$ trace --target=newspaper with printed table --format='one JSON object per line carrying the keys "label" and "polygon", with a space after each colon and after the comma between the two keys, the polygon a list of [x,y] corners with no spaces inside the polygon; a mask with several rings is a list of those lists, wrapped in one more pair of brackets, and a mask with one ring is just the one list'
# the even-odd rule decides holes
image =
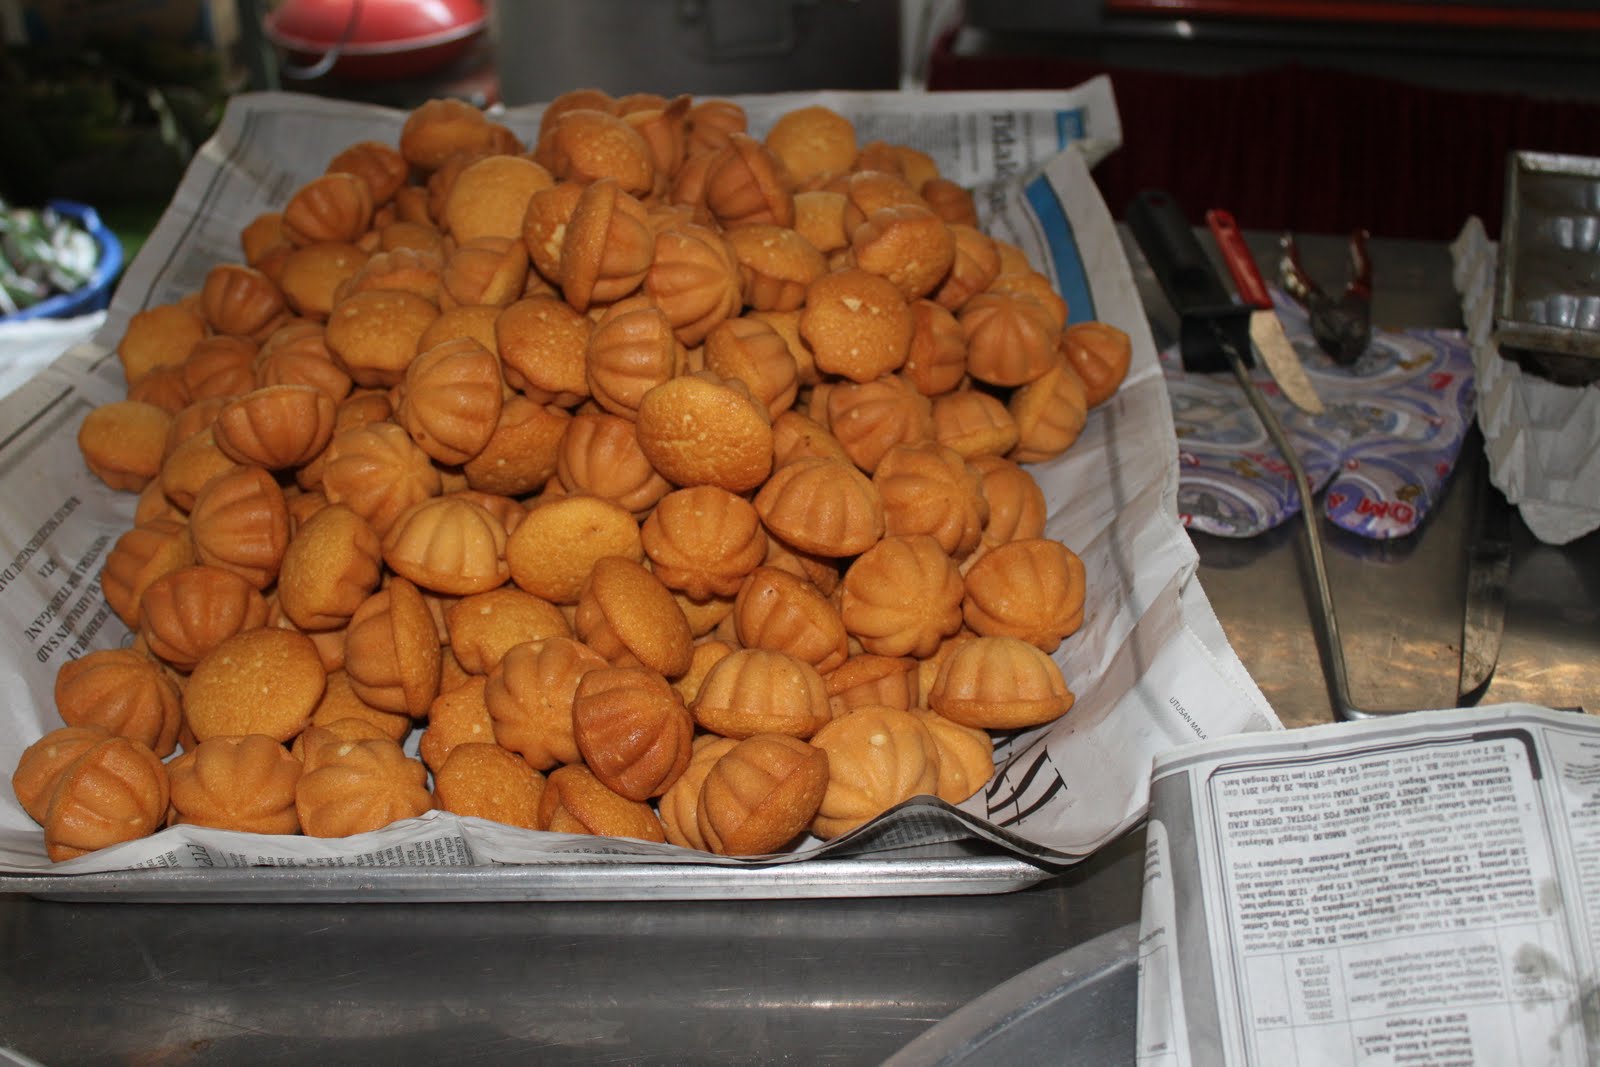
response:
{"label": "newspaper with printed table", "polygon": [[[922,797],[826,848],[805,839],[789,858],[803,860],[824,851],[976,836],[1020,855],[1055,862],[1088,855],[1144,818],[1151,757],[1186,740],[1282,727],[1230,647],[1196,579],[1196,554],[1175,516],[1176,450],[1167,395],[1127,259],[1088,169],[1122,137],[1109,83],[1101,79],[1064,93],[831,93],[738,97],[757,136],[785,110],[816,102],[853,119],[860,139],[905,143],[931,154],[945,175],[976,189],[983,226],[1020,247],[1058,285],[1076,319],[1099,319],[1126,329],[1134,340],[1133,367],[1118,394],[1092,413],[1080,440],[1057,460],[1033,468],[1051,509],[1047,532],[1083,557],[1089,577],[1085,622],[1055,655],[1077,699],[1072,712],[1052,725],[999,739],[992,783],[957,808]],[[14,681],[0,697],[0,764],[10,772],[24,748],[60,723],[51,699],[55,670],[68,659],[131,639],[100,594],[97,578],[107,553],[132,519],[134,497],[110,492],[85,470],[73,436],[85,412],[125,394],[115,346],[130,313],[196,292],[212,264],[240,261],[239,230],[261,212],[276,210],[341,148],[364,139],[396,143],[405,113],[288,93],[236,97],[119,288],[104,328],[0,404],[0,607],[10,631],[3,652]],[[41,834],[7,789],[0,789],[0,873],[78,873],[152,866],[475,864],[561,862],[737,862],[665,846],[524,831],[438,811],[347,840],[253,836],[182,826],[53,866],[44,857]],[[528,144],[537,129],[540,109],[527,107],[496,115]]]}
{"label": "newspaper with printed table", "polygon": [[1600,1064],[1600,719],[1520,704],[1471,710],[1446,710],[1198,744],[1157,759],[1153,776],[1141,927],[1138,1062],[1155,1067],[1228,1065]]}

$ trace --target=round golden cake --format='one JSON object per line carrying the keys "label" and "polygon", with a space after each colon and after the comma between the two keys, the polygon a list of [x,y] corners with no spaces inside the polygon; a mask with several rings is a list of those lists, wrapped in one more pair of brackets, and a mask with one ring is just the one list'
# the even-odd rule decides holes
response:
{"label": "round golden cake", "polygon": [[184,693],[184,715],[187,725],[200,742],[212,737],[262,734],[281,742],[289,741],[309,724],[312,713],[321,699],[326,683],[326,671],[311,639],[297,632],[271,626],[239,633],[220,643],[194,667]]}

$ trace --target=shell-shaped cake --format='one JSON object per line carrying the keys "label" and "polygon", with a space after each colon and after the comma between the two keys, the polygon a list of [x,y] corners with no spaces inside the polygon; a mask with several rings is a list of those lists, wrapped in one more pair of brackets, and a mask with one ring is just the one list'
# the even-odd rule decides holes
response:
{"label": "shell-shaped cake", "polygon": [[1042,490],[1035,479],[1014,461],[1002,457],[982,455],[970,458],[969,465],[979,475],[981,489],[988,504],[988,521],[984,529],[983,546],[987,548],[1014,540],[1038,537],[1043,534],[1048,514],[1048,506]]}
{"label": "shell-shaped cake", "polygon": [[455,746],[434,775],[434,790],[437,806],[442,810],[529,829],[542,829],[537,816],[545,787],[544,777],[512,753],[494,744],[472,742]]}
{"label": "shell-shaped cake", "polygon": [[912,713],[889,708],[863,707],[829,723],[812,738],[811,744],[826,753],[829,772],[827,787],[810,829],[826,841],[867,822],[897,804],[916,795],[934,794],[938,784],[939,754],[934,738],[925,725]]}
{"label": "shell-shaped cake", "polygon": [[328,446],[320,485],[331,503],[344,504],[369,523],[380,536],[386,534],[398,516],[413,504],[439,494],[442,488],[440,472],[400,425],[383,420],[336,433]]}
{"label": "shell-shaped cake", "polygon": [[1041,377],[1055,362],[1060,330],[1047,309],[1036,300],[988,291],[974,296],[965,303],[956,316],[967,340],[967,369],[973,378],[992,385],[1007,387],[1022,385]]}
{"label": "shell-shaped cake", "polygon": [[572,706],[579,681],[587,672],[609,666],[604,659],[583,643],[573,638],[557,636],[514,645],[489,673],[485,691],[486,705],[492,719],[496,743],[520,756],[532,767],[542,770],[583,759],[574,737]]}
{"label": "shell-shaped cake", "polygon": [[812,457],[836,460],[852,465],[852,461],[834,435],[815,419],[797,410],[791,409],[778,414],[773,421],[774,445],[774,467],[779,468],[801,458]]}
{"label": "shell-shaped cake", "polygon": [[312,639],[296,631],[271,625],[238,633],[220,643],[195,666],[183,694],[184,721],[197,740],[259,733],[287,743],[307,727],[326,689],[326,668]]}
{"label": "shell-shaped cake", "polygon": [[839,613],[847,631],[859,640],[865,651],[878,655],[926,657],[932,654],[942,640],[960,629],[963,585],[958,567],[935,539],[922,533],[904,536],[888,536],[857,558],[846,572],[841,586]]}
{"label": "shell-shaped cake", "polygon": [[1007,730],[1039,725],[1058,719],[1072,707],[1075,699],[1055,661],[1037,647],[1017,638],[1005,636],[980,636],[958,644],[940,665],[928,695],[928,706],[943,716],[964,725],[986,729]]}
{"label": "shell-shaped cake", "polygon": [[828,674],[824,680],[833,717],[837,717],[862,706],[883,706],[906,710],[916,707],[920,700],[918,661],[911,657],[892,657],[863,653],[851,657]]}
{"label": "shell-shaped cake", "polygon": [[507,541],[506,556],[513,581],[523,590],[557,604],[575,604],[595,561],[608,555],[643,560],[640,526],[629,511],[615,502],[585,492],[538,501]]}
{"label": "shell-shaped cake", "polygon": [[885,533],[892,536],[923,534],[933,537],[947,554],[960,561],[978,547],[989,512],[978,478],[958,452],[935,442],[912,445],[898,445],[888,451],[874,473],[872,480],[883,503]]}
{"label": "shell-shaped cake", "polygon": [[435,170],[452,156],[460,152],[485,152],[503,144],[503,138],[481,108],[455,97],[438,97],[426,101],[409,112],[400,132],[397,147],[407,163],[423,172]]}
{"label": "shell-shaped cake", "polygon": [[737,316],[742,302],[742,285],[738,261],[726,239],[716,230],[692,223],[677,223],[656,232],[652,260],[643,284],[646,293],[667,318],[678,341],[685,346],[699,345],[718,324]]}
{"label": "shell-shaped cake", "polygon": [[544,166],[559,180],[590,184],[609,178],[630,195],[644,195],[652,190],[655,177],[654,156],[643,136],[624,120],[606,111],[586,107],[560,113],[540,135],[533,154],[534,160]]}
{"label": "shell-shaped cake", "polygon": [[571,407],[588,396],[586,361],[592,321],[554,296],[528,296],[501,310],[495,322],[495,333],[504,376],[509,384],[537,403]]}
{"label": "shell-shaped cake", "polygon": [[916,204],[899,204],[876,209],[851,232],[851,247],[856,267],[889,280],[908,301],[929,295],[947,278],[956,259],[956,239],[949,226],[929,208]]}
{"label": "shell-shaped cake", "polygon": [[587,384],[594,401],[608,412],[632,419],[644,395],[652,388],[677,376],[685,368],[685,353],[664,313],[643,296],[635,296],[611,305],[601,316],[590,335],[586,363]]}
{"label": "shell-shaped cake", "polygon": [[383,558],[392,570],[425,590],[459,597],[484,592],[504,584],[511,575],[505,556],[507,535],[501,522],[485,508],[461,496],[441,496],[420,501],[401,513],[383,540]]}
{"label": "shell-shaped cake", "polygon": [[959,323],[953,313],[931,300],[922,299],[911,302],[912,331],[905,361],[899,373],[920,392],[927,396],[936,397],[957,389],[965,379],[967,344]]}
{"label": "shell-shaped cake", "polygon": [[260,347],[249,337],[218,334],[196,343],[180,368],[185,390],[192,403],[212,399],[228,400],[253,389],[255,377],[254,365]]}
{"label": "shell-shaped cake", "polygon": [[436,624],[420,591],[405,578],[395,577],[363,602],[351,619],[345,634],[345,670],[354,691],[364,702],[382,710],[422,717],[439,691],[442,657]]}
{"label": "shell-shaped cake", "polygon": [[198,561],[234,572],[262,590],[275,581],[290,535],[288,512],[283,491],[268,472],[259,467],[240,466],[216,476],[199,492],[190,515],[189,528]]}
{"label": "shell-shaped cake", "polygon": [[929,730],[935,741],[939,754],[939,771],[936,795],[951,804],[959,804],[977,793],[993,776],[995,770],[993,740],[987,731],[957,723],[925,708],[916,708],[911,711]]}
{"label": "shell-shaped cake", "polygon": [[114,735],[104,727],[97,725],[59,727],[50,731],[23,751],[11,778],[13,792],[29,817],[42,825],[53,793],[63,771],[80,756],[102,741]]}
{"label": "shell-shaped cake", "polygon": [[182,696],[172,676],[150,657],[132,649],[109,649],[94,651],[62,665],[56,676],[53,693],[57,711],[68,726],[100,726],[116,735],[134,739],[163,759],[174,751],[182,721]]}
{"label": "shell-shaped cake", "polygon": [[109,487],[117,490],[140,491],[160,474],[164,458],[165,445],[173,420],[168,411],[154,404],[138,400],[122,400],[100,405],[85,416],[78,429],[77,442],[86,466]]}
{"label": "shell-shaped cake", "polygon": [[875,484],[851,464],[838,460],[809,456],[791,461],[774,472],[757,494],[753,503],[767,529],[787,544],[821,556],[845,557],[859,554],[879,541],[885,530],[884,503]]}
{"label": "shell-shaped cake", "polygon": [[674,487],[654,467],[641,446],[635,425],[630,419],[602,412],[581,412],[573,417],[566,429],[557,455],[557,477],[568,492],[590,494],[614,502],[639,518],[645,515]]}
{"label": "shell-shaped cake", "polygon": [[777,567],[763,566],[757,568],[748,576],[736,597],[732,620],[740,644],[747,648],[762,648],[786,653],[811,665],[823,675],[844,662],[849,656],[848,637],[837,608],[810,582]]}
{"label": "shell-shaped cake", "polygon": [[964,622],[977,634],[1010,636],[1029,642],[1049,654],[1082,625],[1085,595],[1085,567],[1080,557],[1060,542],[1045,537],[1011,541],[993,548],[974,563],[965,576]]}
{"label": "shell-shaped cake", "polygon": [[947,227],[954,240],[954,257],[949,271],[930,296],[937,304],[953,312],[960,309],[971,297],[987,289],[1000,272],[1000,257],[995,242],[974,225],[964,224],[952,224]]}
{"label": "shell-shaped cake", "polygon": [[716,486],[703,485],[674,491],[661,499],[641,527],[641,542],[656,577],[666,586],[697,600],[735,596],[745,577],[766,558],[767,537],[756,509],[744,498]]}
{"label": "shell-shaped cake", "polygon": [[656,807],[667,842],[704,851],[710,850],[698,826],[698,815],[703,785],[716,762],[739,743],[736,739],[703,734],[695,738],[690,761],[683,773],[657,801]]}
{"label": "shell-shaped cake", "polygon": [[458,174],[447,197],[441,225],[458,243],[465,244],[481,237],[491,236],[512,238],[520,242],[527,205],[533,194],[554,185],[556,179],[543,167],[522,155],[491,155],[471,163]]}
{"label": "shell-shaped cake", "polygon": [[1068,361],[1062,356],[1045,374],[1013,392],[1007,406],[1018,428],[1018,443],[1007,456],[1020,463],[1038,462],[1052,458],[1064,451],[1075,441],[1086,424],[1088,404],[1084,384]]}
{"label": "shell-shaped cake", "polygon": [[206,321],[216,333],[246,338],[265,337],[287,312],[282,292],[268,276],[253,268],[233,263],[222,263],[214,266],[208,272],[200,294],[200,309]]}
{"label": "shell-shaped cake", "polygon": [[744,738],[759,734],[781,734],[807,739],[832,718],[826,682],[811,664],[785,653],[756,648],[735,650],[715,663],[702,682],[691,709],[695,722],[708,731],[727,737]]}
{"label": "shell-shaped cake", "polygon": [[728,143],[709,164],[705,175],[704,202],[717,221],[727,230],[741,225],[765,223],[791,228],[794,220],[793,195],[778,159],[760,142],[742,132],[728,134]]}
{"label": "shell-shaped cake", "polygon": [[565,615],[553,603],[514,587],[503,587],[463,597],[446,609],[446,620],[451,650],[462,669],[474,674],[489,674],[512,648],[520,644],[555,637],[571,637],[571,627]]}
{"label": "shell-shaped cake", "polygon": [[238,463],[273,470],[282,470],[302,465],[318,455],[331,439],[335,424],[336,409],[334,400],[324,392],[310,385],[276,385],[255,389],[229,402],[219,413],[213,428],[214,441],[223,453]]}
{"label": "shell-shaped cake", "polygon": [[580,313],[595,305],[607,305],[630,295],[644,282],[655,253],[656,238],[642,204],[612,180],[602,179],[587,186],[575,203],[561,246],[558,280],[565,300]]}
{"label": "shell-shaped cake", "polygon": [[1086,401],[1090,407],[1100,405],[1115,392],[1125,378],[1131,361],[1131,340],[1125,332],[1111,324],[1095,321],[1087,321],[1069,325],[1062,333],[1060,350],[1084,384]]}
{"label": "shell-shaped cake", "polygon": [[843,382],[827,389],[825,405],[827,426],[856,465],[868,473],[874,471],[885,454],[896,445],[917,443],[933,439],[932,402],[900,375],[889,375],[866,383]]}
{"label": "shell-shaped cake", "polygon": [[816,247],[790,227],[756,223],[728,230],[726,238],[739,264],[742,286],[742,299],[746,306],[761,310],[788,311],[802,308],[810,284],[827,272],[827,261]]}
{"label": "shell-shaped cake", "polygon": [[170,800],[166,767],[148,747],[128,737],[109,737],[95,744],[63,769],[51,794],[43,824],[47,857],[58,862],[153,833],[165,820]]}
{"label": "shell-shaped cake", "polygon": [[408,164],[397,148],[383,141],[367,140],[350,144],[332,157],[326,169],[330,172],[343,172],[356,175],[367,184],[371,201],[375,207],[387,204],[405,183],[408,176]]}
{"label": "shell-shaped cake", "polygon": [[1020,435],[1015,419],[1000,399],[987,391],[963,387],[936,397],[932,401],[934,436],[937,441],[968,459],[978,456],[1004,456],[1017,445]]}
{"label": "shell-shaped cake", "polygon": [[818,813],[829,785],[830,758],[824,751],[796,738],[779,734],[761,734],[744,739],[714,762],[704,781],[696,814],[698,828],[708,850],[725,855],[759,855],[775,852],[805,830]]}
{"label": "shell-shaped cake", "polygon": [[899,368],[907,359],[913,328],[913,317],[906,297],[892,281],[860,268],[847,268],[818,277],[808,288],[804,306],[800,313],[799,329],[819,369],[857,382],[869,382]]}
{"label": "shell-shaped cake", "polygon": [[624,797],[605,786],[593,772],[579,762],[563,766],[550,772],[540,807],[540,825],[551,832],[632,838],[664,843],[665,835],[660,820],[649,803]]}
{"label": "shell-shaped cake", "polygon": [[661,795],[684,772],[690,760],[694,723],[676,691],[658,673],[639,667],[608,667],[584,673],[573,696],[574,737],[588,767],[610,790],[637,802]]}
{"label": "shell-shaped cake", "polygon": [[281,610],[297,628],[310,631],[330,630],[344,626],[378,585],[382,576],[382,542],[367,522],[353,510],[341,504],[327,504],[298,526],[286,549],[279,572],[277,598]]}
{"label": "shell-shaped cake", "polygon": [[147,587],[141,601],[139,633],[152,653],[179,671],[188,671],[223,641],[237,633],[265,625],[268,617],[268,604],[258,589],[236,573],[216,567],[202,565],[181,568],[162,576]]}
{"label": "shell-shaped cake", "polygon": [[483,450],[496,428],[502,406],[503,388],[498,357],[473,338],[462,336],[437,345],[417,355],[405,373],[403,396],[395,417],[421,449],[440,464],[457,465],[467,462]]}
{"label": "shell-shaped cake", "polygon": [[774,419],[791,408],[798,392],[798,368],[784,339],[767,323],[759,319],[740,317],[720,323],[706,336],[703,356],[705,369],[725,379],[735,379],[741,382]]}
{"label": "shell-shaped cake", "polygon": [[261,735],[214,737],[196,746],[187,757],[169,766],[171,802],[176,814],[176,822],[252,833],[271,834],[294,834],[299,832],[299,820],[295,805],[296,789],[304,767],[278,740]]}
{"label": "shell-shaped cake", "polygon": [[523,296],[529,274],[529,259],[525,246],[519,238],[500,236],[482,236],[455,246],[448,256],[440,273],[440,304],[446,311],[464,307],[505,307]]}
{"label": "shell-shaped cake", "polygon": [[315,768],[306,771],[297,782],[295,804],[302,831],[310,837],[342,837],[383,828],[393,822],[422,815],[433,808],[433,797],[426,787],[427,769],[419,760],[408,757],[398,744],[383,738],[331,743],[322,750]]}
{"label": "shell-shaped cake", "polygon": [[771,125],[764,142],[795,182],[804,185],[850,170],[858,152],[856,129],[849,119],[830,108],[822,106],[807,106],[786,111]]}
{"label": "shell-shaped cake", "polygon": [[303,246],[324,242],[356,243],[371,227],[374,208],[372,188],[362,176],[343,171],[330,171],[304,184],[290,196],[281,213],[284,234],[292,244]]}
{"label": "shell-shaped cake", "polygon": [[156,518],[132,527],[118,538],[107,558],[101,574],[101,586],[108,605],[129,628],[139,627],[140,600],[148,586],[163,575],[194,563],[194,548],[186,522],[179,518]]}

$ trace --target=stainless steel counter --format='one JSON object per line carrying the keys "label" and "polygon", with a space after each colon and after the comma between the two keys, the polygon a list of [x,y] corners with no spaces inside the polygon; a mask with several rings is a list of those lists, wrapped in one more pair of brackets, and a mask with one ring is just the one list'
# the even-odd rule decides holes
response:
{"label": "stainless steel counter", "polygon": [[[435,905],[71,905],[0,895],[0,1044],[46,1064],[371,1063],[873,1064],[963,1005],[1053,955],[1137,920],[1144,835],[1135,832],[1079,867],[1032,888],[1001,896],[877,900]],[[1328,556],[1355,696],[1365,705],[1404,708],[1454,704],[1471,465],[1464,463],[1440,509],[1406,542],[1378,545],[1328,535]],[[1236,649],[1288,724],[1302,725],[1331,717],[1300,577],[1303,553],[1294,524],[1246,543],[1199,537],[1202,581]],[[1560,550],[1538,544],[1516,523],[1510,600],[1500,667],[1485,699],[1594,706],[1600,669],[1595,536]],[[1390,325],[1456,325],[1447,251],[1438,245],[1374,241],[1378,321]],[[1312,273],[1338,273],[1339,241],[1306,240],[1302,248]],[[1136,251],[1129,252],[1143,283],[1154,287]],[[1071,1049],[1049,1049],[1051,1062],[1070,1062]]]}

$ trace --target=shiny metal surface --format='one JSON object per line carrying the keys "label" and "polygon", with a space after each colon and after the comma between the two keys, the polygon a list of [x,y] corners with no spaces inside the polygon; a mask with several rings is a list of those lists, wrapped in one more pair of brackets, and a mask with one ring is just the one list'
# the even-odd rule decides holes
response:
{"label": "shiny metal surface", "polygon": [[[412,1063],[877,1064],[984,993],[1060,953],[1138,920],[1144,836],[1134,832],[1078,867],[1013,893],[918,898],[433,904],[69,904],[0,893],[0,1045],[46,1064]],[[1457,683],[1470,503],[1461,469],[1437,512],[1403,543],[1367,543],[1325,526],[1327,560],[1355,697],[1366,704],[1401,708],[1451,705]],[[1595,706],[1600,688],[1600,536],[1560,548],[1538,544],[1515,519],[1500,663],[1483,700]],[[1202,582],[1240,656],[1287,723],[1299,726],[1332,718],[1302,583],[1299,532],[1288,526],[1245,543],[1198,536]],[[1376,325],[1455,325],[1458,318],[1446,248],[1429,244],[1373,240]],[[1345,242],[1301,238],[1309,270],[1335,270]],[[1251,235],[1259,256],[1272,248],[1272,235]],[[1107,1011],[1136,1012],[1132,997]]]}
{"label": "shiny metal surface", "polygon": [[1010,977],[1070,947],[1137,920],[1143,841],[1136,833],[1046,884],[1001,896],[857,900],[410,905],[405,903],[208,905],[76,904],[0,896],[0,1043],[49,1065],[115,1063],[372,1063],[876,1064],[929,1027]]}
{"label": "shiny metal surface", "polygon": [[0,893],[17,892],[58,901],[166,903],[367,903],[374,902],[621,901],[798,899],[817,897],[892,897],[1008,893],[1047,879],[1060,870],[1035,864],[981,843],[954,842],[889,853],[740,868],[692,864],[583,863],[485,867],[155,869],[62,876],[0,876]]}
{"label": "shiny metal surface", "polygon": [[882,1067],[977,1067],[981,1065],[1085,1067],[1132,1062],[1136,1051],[1136,1018],[1125,1009],[1137,998],[1138,925],[1131,924],[1061,953],[1000,985],[925,1032],[884,1063]]}

